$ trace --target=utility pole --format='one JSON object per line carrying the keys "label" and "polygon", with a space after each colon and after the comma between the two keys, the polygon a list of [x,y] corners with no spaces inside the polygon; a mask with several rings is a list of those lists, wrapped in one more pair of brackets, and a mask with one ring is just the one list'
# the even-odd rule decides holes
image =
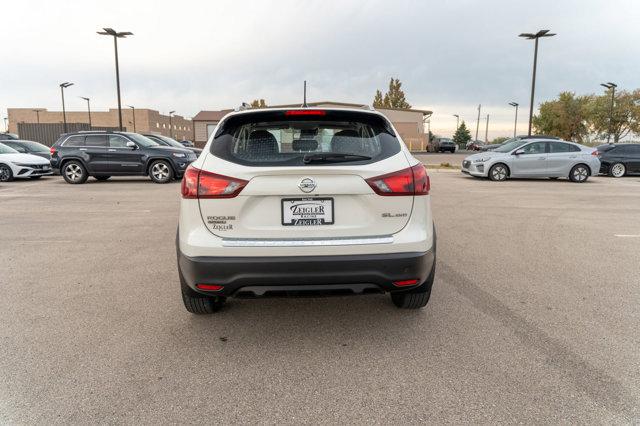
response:
{"label": "utility pole", "polygon": [[63,116],[63,127],[64,133],[68,133],[67,132],[66,109],[65,108],[64,89],[69,87],[73,85],[75,83],[66,82],[59,84],[61,91],[62,102]]}
{"label": "utility pole", "polygon": [[40,124],[39,113],[40,112],[45,110],[39,109],[33,109],[35,110],[31,110],[36,113],[37,119],[37,124]]}
{"label": "utility pole", "polygon": [[514,138],[516,137],[517,127],[518,109],[519,104],[515,102],[510,102],[509,105],[515,107],[515,115],[514,132],[513,136]]}
{"label": "utility pole", "polygon": [[123,130],[122,121],[121,98],[120,89],[119,68],[118,47],[117,42],[118,38],[124,38],[127,36],[134,34],[130,32],[117,32],[110,28],[103,28],[103,31],[96,32],[101,35],[106,35],[113,36],[114,40],[115,56],[116,78],[117,90],[118,110],[119,124],[119,130],[122,131]]}
{"label": "utility pole", "polygon": [[127,106],[132,109],[133,121],[133,129],[134,133],[136,132],[136,128],[135,111],[135,107],[130,105]]}
{"label": "utility pole", "polygon": [[91,98],[85,97],[79,97],[82,99],[86,101],[87,102],[88,112],[88,119],[89,125],[90,131],[92,126],[91,118],[90,99]]}
{"label": "utility pole", "polygon": [[606,83],[602,83],[601,86],[602,86],[610,90],[611,90],[611,99],[609,115],[609,131],[607,137],[607,143],[610,143],[610,139],[611,135],[613,132],[613,110],[614,106],[615,92],[617,85],[617,84],[610,82]]}
{"label": "utility pole", "polygon": [[479,104],[478,109],[477,123],[475,137],[475,141],[479,140],[478,139],[479,124],[481,111],[481,104]]}
{"label": "utility pole", "polygon": [[534,103],[535,90],[536,76],[537,66],[538,44],[540,37],[551,37],[557,35],[553,33],[549,34],[549,30],[541,30],[534,34],[530,33],[523,33],[518,36],[531,40],[535,40],[534,57],[533,68],[532,81],[530,102],[529,119],[528,135],[531,136],[532,122]]}
{"label": "utility pole", "polygon": [[485,137],[485,143],[488,143],[488,132],[489,118],[489,114],[487,114],[486,119]]}
{"label": "utility pole", "polygon": [[172,119],[172,115],[176,112],[174,111],[170,111],[169,114],[170,133],[170,137],[173,138],[173,134]]}
{"label": "utility pole", "polygon": [[453,114],[454,118],[455,116],[457,120],[456,123],[456,131],[458,130],[459,126],[459,120],[460,118],[458,114]]}

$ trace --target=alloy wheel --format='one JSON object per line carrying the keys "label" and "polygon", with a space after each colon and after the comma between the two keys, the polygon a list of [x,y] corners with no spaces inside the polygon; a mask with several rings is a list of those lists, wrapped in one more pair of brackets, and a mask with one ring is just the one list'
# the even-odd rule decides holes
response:
{"label": "alloy wheel", "polygon": [[624,176],[626,169],[624,165],[620,163],[615,163],[611,168],[611,175],[614,177],[618,178]]}
{"label": "alloy wheel", "polygon": [[153,165],[151,172],[153,176],[156,180],[162,181],[168,178],[170,173],[170,171],[167,165],[163,163],[157,163]]}
{"label": "alloy wheel", "polygon": [[573,172],[574,180],[577,182],[582,182],[586,180],[588,176],[588,172],[585,167],[581,166],[575,168]]}
{"label": "alloy wheel", "polygon": [[3,165],[4,166],[0,166],[0,182],[5,182],[9,180],[11,176],[11,172],[9,168],[7,166]]}
{"label": "alloy wheel", "polygon": [[82,177],[83,176],[83,172],[82,168],[78,165],[76,164],[69,164],[65,169],[65,174],[69,180],[75,182],[79,181]]}
{"label": "alloy wheel", "polygon": [[496,166],[495,166],[490,170],[492,180],[499,181],[505,180],[507,176],[507,171],[505,167],[500,165]]}

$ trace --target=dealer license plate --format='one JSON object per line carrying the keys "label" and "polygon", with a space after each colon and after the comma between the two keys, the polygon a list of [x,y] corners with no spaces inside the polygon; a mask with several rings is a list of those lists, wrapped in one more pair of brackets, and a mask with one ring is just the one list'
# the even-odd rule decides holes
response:
{"label": "dealer license plate", "polygon": [[287,226],[306,226],[329,225],[334,224],[334,213],[333,198],[297,198],[295,199],[282,199],[282,225]]}

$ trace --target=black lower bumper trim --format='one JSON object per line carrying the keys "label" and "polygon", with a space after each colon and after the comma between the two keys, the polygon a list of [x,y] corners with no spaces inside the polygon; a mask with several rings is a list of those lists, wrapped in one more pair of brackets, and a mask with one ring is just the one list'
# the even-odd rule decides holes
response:
{"label": "black lower bumper trim", "polygon": [[[404,290],[393,286],[394,281],[417,279],[419,284],[424,282],[431,271],[435,261],[435,251],[385,254],[326,256],[249,257],[187,257],[178,250],[178,269],[184,282],[193,290],[203,294],[224,296],[253,297],[273,295],[288,295],[301,292],[358,294],[385,291]],[[198,291],[196,284],[212,284],[224,286],[222,290],[215,292]]]}

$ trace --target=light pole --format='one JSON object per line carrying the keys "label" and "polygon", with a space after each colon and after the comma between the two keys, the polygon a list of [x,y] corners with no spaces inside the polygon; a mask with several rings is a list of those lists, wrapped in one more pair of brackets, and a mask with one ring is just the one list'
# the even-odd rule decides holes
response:
{"label": "light pole", "polygon": [[8,132],[8,124],[7,126],[8,117],[4,117],[3,121],[4,120],[5,131]]}
{"label": "light pole", "polygon": [[617,86],[617,84],[610,82],[606,82],[608,83],[601,83],[601,85],[609,90],[611,90],[611,99],[609,115],[609,130],[607,138],[607,143],[610,143],[610,138],[613,128],[613,113],[615,94],[615,90]]}
{"label": "light pole", "polygon": [[523,33],[518,36],[530,40],[535,40],[534,57],[532,80],[531,93],[530,103],[529,118],[528,135],[531,136],[532,122],[533,109],[534,105],[535,85],[536,81],[537,61],[538,46],[539,38],[546,37],[551,37],[557,35],[553,33],[549,33],[549,30],[541,30],[534,34],[532,33]]}
{"label": "light pole", "polygon": [[88,112],[88,116],[90,131],[92,126],[91,117],[90,100],[90,98],[86,97],[85,97],[79,97],[82,99],[86,101],[87,102]]}
{"label": "light pole", "polygon": [[67,126],[66,115],[65,104],[64,93],[64,89],[69,87],[73,85],[75,83],[65,82],[60,84],[62,101],[63,117],[63,127],[64,133],[67,133]]}
{"label": "light pole", "polygon": [[174,111],[170,111],[169,114],[170,133],[170,137],[173,138],[173,134],[172,119],[172,115],[176,112]]}
{"label": "light pole", "polygon": [[40,124],[39,116],[39,112],[44,111],[43,109],[33,109],[35,110],[31,110],[36,113],[37,119],[37,124]]}
{"label": "light pole", "polygon": [[136,128],[135,113],[135,107],[130,105],[127,105],[128,107],[132,109],[133,119],[133,129],[134,133],[136,132]]}
{"label": "light pole", "polygon": [[455,116],[457,120],[456,123],[456,131],[458,130],[459,126],[459,115],[457,114],[453,114],[454,118]]}
{"label": "light pole", "polygon": [[485,137],[485,143],[488,143],[488,132],[489,118],[489,114],[487,114],[486,119]]}
{"label": "light pole", "polygon": [[477,123],[475,137],[475,141],[479,140],[478,139],[479,124],[480,118],[481,108],[481,104],[479,104],[478,108],[478,112]]}
{"label": "light pole", "polygon": [[118,55],[118,51],[117,38],[124,38],[129,35],[134,35],[130,32],[117,32],[110,28],[102,28],[105,30],[96,32],[101,35],[106,35],[113,36],[114,40],[115,56],[116,76],[117,92],[118,107],[119,125],[119,130],[122,131],[123,130],[122,123],[121,99],[120,90],[119,68]]}
{"label": "light pole", "polygon": [[514,133],[514,138],[516,137],[517,127],[518,110],[519,104],[515,102],[510,102],[509,105],[515,107],[515,114]]}

